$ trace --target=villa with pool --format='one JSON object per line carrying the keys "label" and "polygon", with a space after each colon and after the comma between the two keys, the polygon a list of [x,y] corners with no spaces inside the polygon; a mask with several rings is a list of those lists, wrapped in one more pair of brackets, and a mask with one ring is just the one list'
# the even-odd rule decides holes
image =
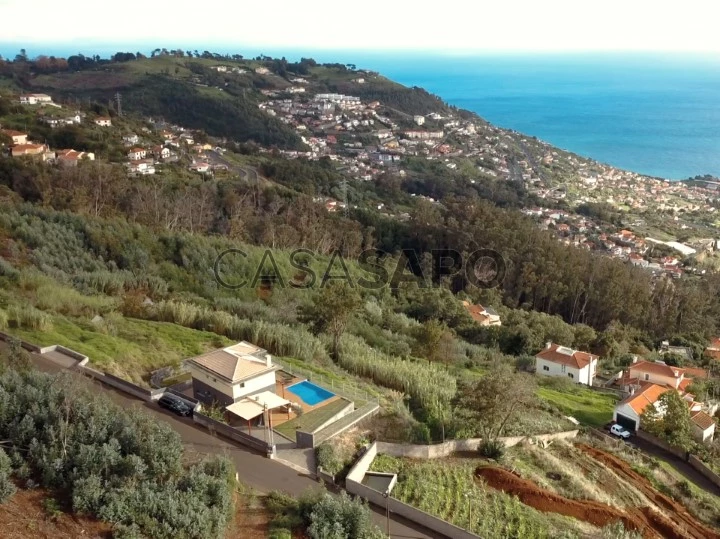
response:
{"label": "villa with pool", "polygon": [[224,408],[226,421],[232,426],[250,434],[264,436],[267,428],[271,429],[289,442],[296,442],[297,431],[313,434],[355,410],[354,403],[304,378],[283,370],[266,350],[245,341],[189,359],[185,363],[192,377],[192,391],[195,398],[209,406],[220,406]]}

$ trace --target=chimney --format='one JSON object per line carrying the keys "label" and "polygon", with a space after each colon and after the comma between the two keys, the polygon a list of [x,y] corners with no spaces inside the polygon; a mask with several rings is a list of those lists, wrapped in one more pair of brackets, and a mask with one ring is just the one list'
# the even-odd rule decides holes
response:
{"label": "chimney", "polygon": [[272,357],[270,354],[266,354],[265,357],[266,361],[266,365],[268,368],[272,367]]}
{"label": "chimney", "polygon": [[552,342],[551,341],[547,341],[545,347],[545,349],[550,349],[552,345]]}
{"label": "chimney", "polygon": [[637,355],[633,355],[632,358],[632,363],[637,363],[638,359],[638,356]]}

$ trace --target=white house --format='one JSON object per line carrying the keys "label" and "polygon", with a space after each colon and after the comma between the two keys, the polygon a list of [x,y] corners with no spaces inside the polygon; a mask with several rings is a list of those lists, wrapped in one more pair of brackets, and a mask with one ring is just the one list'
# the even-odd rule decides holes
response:
{"label": "white house", "polygon": [[467,301],[463,300],[462,304],[473,320],[482,326],[501,326],[501,317],[495,310],[489,307],[484,307],[481,305],[474,305]]}
{"label": "white house", "polygon": [[108,117],[99,117],[94,120],[96,125],[98,125],[104,127],[108,127],[112,126],[112,122],[110,118]]}
{"label": "white house", "polygon": [[613,415],[613,420],[619,424],[630,430],[635,431],[640,428],[641,415],[648,406],[655,406],[661,415],[665,412],[658,404],[658,400],[663,393],[672,390],[667,387],[648,382],[641,382],[638,389],[632,394],[616,405]]}
{"label": "white house", "polygon": [[127,135],[123,136],[123,142],[126,144],[131,145],[136,144],[139,142],[139,138],[136,134],[132,133]]}
{"label": "white house", "polygon": [[132,149],[128,153],[128,158],[132,161],[137,161],[145,158],[147,154],[146,150],[142,148],[137,147]]}
{"label": "white house", "polygon": [[1,132],[11,139],[13,145],[23,145],[28,143],[28,135],[22,132],[13,130],[6,129]]}
{"label": "white house", "polygon": [[224,405],[232,404],[246,397],[268,391],[274,393],[276,385],[275,372],[279,367],[273,364],[272,357],[265,350],[244,341],[188,360],[186,364],[192,375],[194,396],[205,403],[217,402]]}
{"label": "white house", "polygon": [[691,418],[693,434],[700,442],[711,442],[713,441],[716,424],[712,416],[703,411],[691,412]]}
{"label": "white house", "polygon": [[566,377],[577,383],[588,385],[592,385],[595,376],[597,371],[598,356],[585,352],[573,350],[573,349],[548,342],[543,350],[536,355],[536,372],[538,375]]}
{"label": "white house", "polygon": [[52,103],[52,99],[49,95],[43,94],[25,94],[20,96],[20,104],[26,104],[31,105],[47,103]]}

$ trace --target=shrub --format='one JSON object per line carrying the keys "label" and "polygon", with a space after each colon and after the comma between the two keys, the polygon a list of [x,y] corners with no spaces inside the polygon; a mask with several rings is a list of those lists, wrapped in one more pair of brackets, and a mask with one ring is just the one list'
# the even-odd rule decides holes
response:
{"label": "shrub", "polygon": [[[50,376],[30,371],[21,373],[10,370],[0,376],[0,437],[9,441],[13,448],[23,448],[27,451],[11,450],[12,460],[27,465],[27,475],[38,478],[43,486],[68,492],[75,511],[93,515],[114,525],[127,536],[144,536],[157,538],[188,537],[207,539],[222,536],[231,512],[233,483],[231,466],[223,459],[211,459],[187,468],[182,467],[182,447],[179,436],[172,428],[137,409],[124,410],[105,397],[96,395],[77,378],[69,374]],[[68,415],[71,419],[70,428],[66,424]],[[56,508],[47,505],[53,515]]]}
{"label": "shrub", "polygon": [[9,318],[7,313],[4,309],[0,309],[0,329],[4,329],[8,327],[8,322]]}
{"label": "shrub", "polygon": [[366,504],[353,500],[343,491],[338,497],[326,493],[315,505],[310,516],[310,525],[307,531],[310,539],[377,539],[385,536],[371,523],[370,512]]}
{"label": "shrub", "polygon": [[504,457],[505,452],[506,448],[503,442],[499,440],[483,440],[480,444],[478,450],[481,455],[487,458],[499,461]]}
{"label": "shrub", "polygon": [[412,440],[416,443],[427,444],[431,443],[432,439],[431,432],[428,426],[424,423],[417,423],[413,425],[411,433]]}
{"label": "shrub", "polygon": [[693,492],[690,485],[687,480],[680,480],[675,485],[678,490],[684,497],[691,498],[693,497]]}
{"label": "shrub", "polygon": [[292,535],[291,531],[285,528],[277,528],[270,531],[268,538],[271,539],[292,539]]}
{"label": "shrub", "polygon": [[332,475],[337,474],[342,469],[343,464],[336,453],[335,448],[329,443],[325,442],[316,448],[315,452],[316,454],[316,460],[318,467],[320,467],[326,472]]}
{"label": "shrub", "polygon": [[0,503],[2,503],[14,494],[16,490],[15,486],[10,477],[12,471],[11,460],[3,449],[0,447]]}
{"label": "shrub", "polygon": [[10,326],[39,331],[48,331],[52,329],[52,323],[51,318],[48,314],[37,309],[29,305],[18,306],[14,305],[7,310],[8,319]]}

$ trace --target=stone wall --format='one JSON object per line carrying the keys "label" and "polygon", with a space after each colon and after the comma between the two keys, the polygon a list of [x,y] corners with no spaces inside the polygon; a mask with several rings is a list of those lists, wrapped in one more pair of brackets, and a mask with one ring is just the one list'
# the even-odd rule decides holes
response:
{"label": "stone wall", "polygon": [[[377,442],[380,453],[398,457],[404,457],[425,459],[444,458],[456,452],[476,451],[483,439],[449,440],[443,443],[428,445],[399,444],[386,442]],[[504,437],[499,439],[507,447],[511,447],[520,443],[525,440],[547,441],[559,439],[575,438],[580,430],[573,430],[564,432],[531,436]]]}

